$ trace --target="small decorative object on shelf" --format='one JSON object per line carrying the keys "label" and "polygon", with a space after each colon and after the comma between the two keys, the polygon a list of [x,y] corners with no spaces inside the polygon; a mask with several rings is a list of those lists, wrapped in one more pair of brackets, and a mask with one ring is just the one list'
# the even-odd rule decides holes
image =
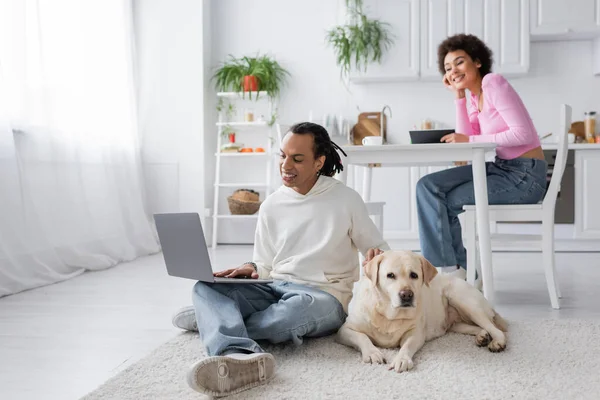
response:
{"label": "small decorative object on shelf", "polygon": [[231,214],[236,215],[251,215],[256,213],[259,209],[261,203],[259,197],[259,193],[251,189],[237,189],[232,195],[227,198],[229,207]]}
{"label": "small decorative object on shelf", "polygon": [[254,116],[254,111],[251,109],[246,109],[244,113],[244,118],[245,122],[253,122],[255,121]]}
{"label": "small decorative object on shelf", "polygon": [[236,153],[238,152],[243,148],[243,144],[235,142],[236,135],[235,132],[229,132],[228,135],[229,142],[228,143],[223,145],[220,150],[223,153],[227,153],[232,152]]}
{"label": "small decorative object on shelf", "polygon": [[424,130],[429,130],[433,129],[433,126],[432,121],[426,118],[421,123],[421,129]]}

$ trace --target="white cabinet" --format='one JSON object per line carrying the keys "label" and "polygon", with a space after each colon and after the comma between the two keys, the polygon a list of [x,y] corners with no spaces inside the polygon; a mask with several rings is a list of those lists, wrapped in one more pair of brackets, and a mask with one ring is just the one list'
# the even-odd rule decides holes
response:
{"label": "white cabinet", "polygon": [[418,80],[419,72],[419,0],[364,0],[364,10],[368,16],[389,23],[394,42],[393,46],[382,56],[381,64],[377,63],[369,63],[366,73],[359,71],[352,71],[349,78],[352,83],[403,81],[403,80]]}
{"label": "white cabinet", "polygon": [[588,39],[600,35],[600,0],[530,0],[531,14],[530,12],[531,24],[531,34],[532,40]]}
{"label": "white cabinet", "polygon": [[459,33],[464,31],[464,19],[460,18],[464,15],[464,0],[421,0],[420,15],[420,57],[421,61],[420,68],[420,76],[425,79],[437,79],[441,81],[441,75],[438,69],[437,51],[439,44],[449,36]]}
{"label": "white cabinet", "polygon": [[484,14],[485,14],[483,39],[491,49],[494,55],[493,71],[508,76],[514,76],[526,74],[529,70],[530,50],[529,5],[528,0],[485,0]]}
{"label": "white cabinet", "polygon": [[494,57],[493,71],[509,76],[521,75],[528,72],[530,55],[529,8],[529,0],[421,0],[421,77],[441,79],[437,66],[437,47],[446,37],[459,33],[473,34],[483,40],[492,50]]}
{"label": "white cabinet", "polygon": [[[386,204],[384,208],[384,217],[385,221],[384,226],[386,237],[396,239],[418,239],[418,223],[416,210],[415,191],[417,181],[420,178],[418,168],[414,167],[396,167],[373,168],[371,192],[371,200],[376,201],[384,201]],[[354,168],[359,171],[360,177],[365,173],[364,168]],[[393,177],[394,184],[390,186],[390,177]]]}
{"label": "white cabinet", "polygon": [[[416,186],[419,179],[428,174],[452,167],[450,166],[419,166],[412,167],[386,167],[373,169],[371,192],[371,201],[385,201],[384,216],[385,222],[384,224],[386,239],[402,240],[402,247],[409,249],[419,250],[418,241],[419,237],[418,226],[418,219],[416,203]],[[361,170],[357,176],[359,183],[364,173],[364,168],[355,168]],[[390,185],[392,179],[394,184]]]}
{"label": "white cabinet", "polygon": [[597,175],[600,170],[600,149],[596,150],[580,150],[576,152],[575,169],[575,223],[576,237],[581,238],[600,239],[600,180]]}
{"label": "white cabinet", "polygon": [[462,32],[473,34],[484,40],[494,52],[494,71],[500,73],[513,76],[527,73],[529,66],[529,44],[530,40],[529,19],[529,0],[364,0],[364,9],[370,17],[378,18],[390,24],[395,41],[393,47],[383,56],[381,64],[373,63],[369,64],[366,73],[351,73],[350,79],[351,83],[387,82],[422,79],[427,80],[442,80],[437,65],[437,49],[439,44],[449,36]]}
{"label": "white cabinet", "polygon": [[593,45],[592,68],[593,74],[596,76],[600,75],[600,37],[593,40]]}

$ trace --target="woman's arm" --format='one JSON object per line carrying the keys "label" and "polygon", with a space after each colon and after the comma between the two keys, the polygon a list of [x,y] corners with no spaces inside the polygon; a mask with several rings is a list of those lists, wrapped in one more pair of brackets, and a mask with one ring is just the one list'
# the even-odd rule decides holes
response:
{"label": "woman's arm", "polygon": [[455,99],[456,107],[456,126],[455,131],[458,133],[462,133],[469,136],[476,135],[480,135],[480,127],[478,118],[476,110],[467,111],[466,101],[466,97]]}
{"label": "woman's arm", "polygon": [[485,134],[485,126],[482,134],[478,136],[472,136],[469,138],[470,142],[491,142],[506,147],[518,146],[530,143],[532,140],[532,136],[537,136],[530,117],[521,99],[512,86],[501,75],[493,74],[489,74],[484,78],[483,87],[483,93],[486,94],[485,100],[490,102],[500,115],[508,127],[508,129],[504,131],[492,134]]}

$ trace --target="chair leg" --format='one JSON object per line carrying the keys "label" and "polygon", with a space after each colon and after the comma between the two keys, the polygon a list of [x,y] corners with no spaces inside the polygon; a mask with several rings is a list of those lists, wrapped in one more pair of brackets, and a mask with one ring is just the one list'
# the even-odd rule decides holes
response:
{"label": "chair leg", "polygon": [[[554,280],[554,284],[558,298],[560,299],[562,298],[562,294],[560,288],[560,284],[556,268],[556,260],[555,251],[554,251],[553,252],[553,261],[552,263]],[[552,238],[553,250],[554,250],[554,228],[551,229],[552,233]],[[554,226],[554,222],[549,226]]]}
{"label": "chair leg", "polygon": [[365,259],[359,250],[358,254],[359,264],[359,280],[364,275],[363,268],[363,266],[362,265]]}
{"label": "chair leg", "polygon": [[543,258],[543,262],[546,278],[548,290],[552,307],[555,309],[560,309],[559,300],[558,289],[556,281],[555,268],[554,230],[553,224],[547,223],[543,223],[542,248]]}
{"label": "chair leg", "polygon": [[553,263],[552,262],[553,268],[553,273],[556,290],[557,296],[560,300],[562,298],[562,294],[560,289],[560,285],[556,271],[556,264],[555,259]]}
{"label": "chair leg", "polygon": [[554,256],[553,255],[553,260],[552,264],[553,270],[552,272],[554,277],[554,285],[556,289],[557,296],[560,300],[562,298],[562,294],[560,289],[560,285],[557,274],[556,269],[555,252],[553,252]]}
{"label": "chair leg", "polygon": [[465,234],[467,241],[466,240],[467,260],[467,282],[474,286],[475,284],[475,278],[478,265],[478,256],[476,248],[476,236],[475,213],[468,211],[465,214]]}

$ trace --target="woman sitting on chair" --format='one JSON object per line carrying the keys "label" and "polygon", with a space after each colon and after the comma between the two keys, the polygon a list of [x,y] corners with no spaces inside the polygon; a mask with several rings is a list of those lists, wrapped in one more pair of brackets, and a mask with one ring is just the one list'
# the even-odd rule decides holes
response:
{"label": "woman sitting on chair", "polygon": [[[440,140],[447,143],[490,142],[497,144],[495,161],[486,163],[488,198],[489,204],[530,204],[539,202],[545,194],[547,166],[537,133],[530,116],[520,97],[503,76],[491,72],[492,62],[492,51],[479,39],[472,35],[460,34],[448,38],[439,45],[438,52],[438,66],[443,78],[443,84],[455,94],[456,116],[456,132],[445,136]],[[425,258],[444,272],[455,272],[459,268],[459,276],[463,276],[466,269],[466,252],[462,242],[461,230],[458,215],[463,212],[463,205],[474,205],[474,195],[472,166],[464,165],[424,176],[418,183],[416,191],[421,249]],[[466,90],[470,93],[467,99]]]}

